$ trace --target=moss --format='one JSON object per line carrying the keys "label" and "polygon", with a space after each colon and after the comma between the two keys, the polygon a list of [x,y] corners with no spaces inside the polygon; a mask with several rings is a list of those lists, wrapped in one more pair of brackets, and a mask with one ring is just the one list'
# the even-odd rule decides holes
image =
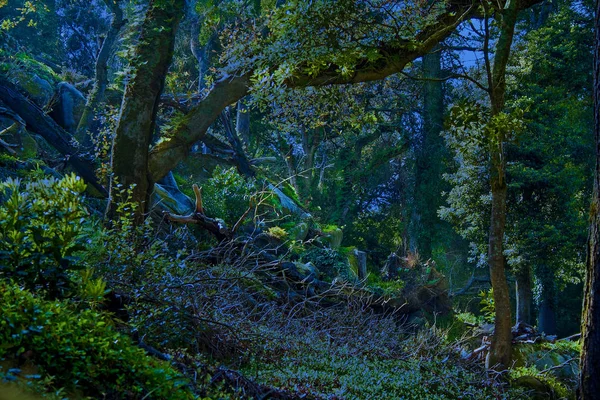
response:
{"label": "moss", "polygon": [[551,375],[543,373],[534,367],[518,367],[510,370],[509,375],[511,383],[514,387],[520,387],[532,391],[530,398],[539,399],[575,399],[575,392],[569,389],[561,382]]}

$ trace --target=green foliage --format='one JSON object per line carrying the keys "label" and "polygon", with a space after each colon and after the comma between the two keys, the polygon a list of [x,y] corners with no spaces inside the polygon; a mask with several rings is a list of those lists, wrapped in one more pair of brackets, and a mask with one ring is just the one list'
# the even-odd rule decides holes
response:
{"label": "green foliage", "polygon": [[[564,384],[551,375],[539,371],[536,367],[532,366],[533,367],[520,367],[514,368],[509,371],[509,375],[511,382],[518,387],[522,385],[523,382],[530,382],[532,378],[542,383],[543,390],[537,389],[535,394],[544,398],[557,399],[574,399],[573,391],[569,390]],[[535,389],[528,385],[523,388],[530,389]]]}
{"label": "green foliage", "polygon": [[280,240],[286,240],[288,236],[288,232],[284,229],[280,227],[276,226],[268,229],[267,232],[269,235]]}
{"label": "green foliage", "polygon": [[319,271],[323,276],[330,280],[339,276],[346,278],[350,278],[350,267],[347,258],[343,256],[338,252],[333,249],[313,247],[300,255],[300,260],[305,263],[311,262]]}
{"label": "green foliage", "polygon": [[90,395],[101,393],[132,399],[152,398],[159,399],[192,399],[193,395],[186,386],[188,382],[167,363],[153,359],[145,354],[143,350],[134,346],[128,337],[117,332],[106,314],[91,310],[76,311],[65,301],[47,301],[39,299],[27,291],[5,282],[0,282],[0,307],[3,311],[0,317],[0,358],[15,360],[26,353],[29,360],[39,367],[42,376],[53,376],[53,388],[65,387],[70,391],[77,390]]}
{"label": "green foliage", "polygon": [[59,180],[54,178],[40,179],[24,184],[18,180],[10,179],[0,185],[0,193],[4,199],[0,207],[0,274],[5,278],[13,279],[28,288],[46,290],[50,296],[56,296],[64,292],[68,287],[71,279],[69,272],[81,267],[74,256],[77,251],[83,248],[85,237],[83,223],[88,215],[81,198],[85,185],[80,178],[71,175]]}
{"label": "green foliage", "polygon": [[397,279],[386,281],[383,280],[375,274],[369,274],[368,277],[367,282],[369,290],[373,291],[375,295],[389,297],[398,297],[402,294],[405,284],[401,279]]}
{"label": "green foliage", "polygon": [[212,176],[206,183],[202,185],[204,204],[208,215],[214,216],[223,219],[229,226],[233,226],[249,207],[251,196],[255,193],[257,188],[254,183],[244,178],[233,168],[226,169],[222,167],[217,167]]}
{"label": "green foliage", "polygon": [[480,291],[479,295],[480,301],[481,311],[483,315],[485,321],[492,324],[495,320],[495,311],[496,313],[493,294],[493,288],[491,288],[487,291]]}
{"label": "green foliage", "polygon": [[[443,344],[441,338],[435,335],[429,329],[421,335],[408,339],[394,335],[394,341],[399,347],[397,356],[384,357],[379,354],[391,351],[386,348],[371,349],[369,342],[372,338],[359,340],[355,343],[346,343],[328,342],[317,337],[310,338],[310,346],[296,349],[292,342],[286,349],[279,352],[276,363],[270,362],[249,366],[245,371],[248,375],[255,376],[259,382],[292,390],[298,393],[306,393],[325,398],[330,397],[349,399],[454,399],[458,398],[481,399],[497,398],[502,399],[516,398],[517,391],[504,392],[499,388],[484,384],[481,373],[474,369],[466,368],[450,347]],[[380,341],[379,346],[386,346]]]}

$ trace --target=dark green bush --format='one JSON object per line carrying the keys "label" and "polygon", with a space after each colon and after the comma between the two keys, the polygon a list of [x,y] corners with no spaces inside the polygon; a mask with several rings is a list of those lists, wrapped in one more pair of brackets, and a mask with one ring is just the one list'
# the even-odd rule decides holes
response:
{"label": "dark green bush", "polygon": [[190,399],[195,398],[186,385],[186,380],[167,363],[147,356],[143,350],[133,345],[128,337],[116,331],[106,314],[91,310],[75,311],[66,301],[49,301],[38,298],[28,291],[6,282],[0,282],[0,344],[0,359],[16,360],[25,357],[39,367],[41,374],[54,376],[54,384],[69,390],[77,390],[86,395],[106,394],[108,398],[133,399]]}
{"label": "dark green bush", "polygon": [[24,184],[19,180],[10,179],[0,184],[0,195],[3,201],[0,206],[0,277],[9,278],[30,289],[44,289],[51,296],[62,294],[69,284],[69,272],[79,268],[73,256],[75,252],[83,248],[84,240],[84,221],[88,214],[82,203],[81,193],[86,189],[83,180],[71,174],[59,180],[54,178],[40,179]]}
{"label": "dark green bush", "polygon": [[327,278],[332,279],[339,276],[346,278],[350,278],[350,266],[348,260],[338,252],[332,249],[313,247],[301,255],[300,260],[305,263],[311,262],[314,266],[315,265],[322,275]]}
{"label": "dark green bush", "polygon": [[255,184],[242,177],[234,168],[226,169],[217,166],[212,177],[202,185],[204,204],[208,215],[214,217],[223,219],[229,226],[233,226],[244,213],[249,206],[250,197],[257,191]]}

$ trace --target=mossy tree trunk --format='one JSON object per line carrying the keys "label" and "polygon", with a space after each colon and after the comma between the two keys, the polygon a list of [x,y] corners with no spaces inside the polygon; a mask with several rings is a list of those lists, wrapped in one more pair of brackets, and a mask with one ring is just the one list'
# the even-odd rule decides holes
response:
{"label": "mossy tree trunk", "polygon": [[[383,57],[374,62],[365,59],[356,64],[361,66],[350,77],[342,76],[338,73],[338,66],[334,65],[316,76],[299,74],[283,82],[288,87],[300,87],[358,83],[379,80],[403,70],[407,64],[428,53],[439,43],[444,40],[455,30],[459,23],[476,13],[477,8],[472,2],[454,1],[448,2],[446,11],[438,16],[431,24],[424,28],[410,41],[403,42],[390,48],[383,46],[380,50]],[[249,92],[251,72],[244,75],[226,76],[216,83],[207,96],[200,101],[168,134],[177,140],[164,141],[155,146],[150,153],[150,172],[153,180],[157,180],[163,177],[185,158],[193,145],[204,138],[209,127],[220,115],[224,108],[238,101]],[[520,0],[519,7],[526,8],[542,0]]]}
{"label": "mossy tree trunk", "polygon": [[[490,138],[490,177],[492,200],[489,240],[489,260],[490,278],[494,292],[495,314],[495,328],[490,350],[486,364],[489,368],[504,370],[510,366],[512,348],[511,313],[509,290],[506,276],[503,249],[503,243],[505,230],[507,186],[506,181],[506,164],[504,148],[504,143],[506,139],[506,131],[496,128]],[[494,56],[493,67],[489,68],[489,57],[486,58],[489,94],[491,105],[491,115],[492,119],[502,113],[505,105],[506,83],[505,76],[517,18],[518,10],[515,0],[508,0],[502,9],[496,11],[496,17],[500,31],[500,35],[496,43]]]}
{"label": "mossy tree trunk", "polygon": [[432,257],[432,244],[440,229],[437,211],[442,205],[442,169],[444,154],[444,143],[441,133],[443,129],[444,103],[441,63],[441,51],[437,47],[434,51],[424,56],[422,66],[423,76],[425,80],[423,87],[423,119],[422,140],[416,154],[414,209],[411,220],[411,235],[415,237],[411,240],[415,245],[412,251],[417,251],[425,259]]}
{"label": "mossy tree trunk", "polygon": [[[148,153],[155,127],[155,119],[165,79],[173,54],[176,31],[184,11],[184,0],[152,0],[144,21],[132,64],[133,70],[133,77],[126,87],[113,149],[112,171],[119,184],[129,187],[133,186],[133,201],[139,205],[136,215],[136,222],[141,222],[147,206],[147,200],[152,187],[152,181],[148,172]],[[114,210],[114,179],[111,183],[111,210]]]}
{"label": "mossy tree trunk", "polygon": [[587,273],[585,289],[582,330],[582,340],[580,388],[580,400],[589,400],[598,398],[600,391],[600,263],[600,1],[596,0],[594,69],[593,73],[594,79],[593,89],[595,126],[596,164],[593,195],[590,213],[590,227],[586,265],[587,265]]}

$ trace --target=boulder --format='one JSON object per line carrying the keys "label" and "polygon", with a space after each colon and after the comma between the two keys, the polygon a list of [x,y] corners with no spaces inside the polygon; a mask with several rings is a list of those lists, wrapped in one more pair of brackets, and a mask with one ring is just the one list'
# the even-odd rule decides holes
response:
{"label": "boulder", "polygon": [[[66,82],[62,82],[58,84],[56,94],[56,104],[53,108],[51,115],[54,120],[66,130],[71,133],[75,133],[78,124],[86,104],[86,98],[79,90],[72,85]],[[75,137],[81,143],[85,142],[85,137]]]}
{"label": "boulder", "polygon": [[16,69],[11,72],[10,80],[18,84],[27,93],[24,93],[40,107],[44,107],[49,104],[55,93],[53,84],[47,80],[42,78],[37,74],[26,70]]}

